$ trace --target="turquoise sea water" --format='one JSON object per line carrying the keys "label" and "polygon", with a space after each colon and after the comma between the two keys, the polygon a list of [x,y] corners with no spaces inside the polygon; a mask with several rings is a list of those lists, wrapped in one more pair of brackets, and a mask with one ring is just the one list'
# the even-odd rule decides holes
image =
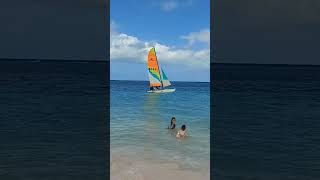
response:
{"label": "turquoise sea water", "polygon": [[[111,81],[110,112],[111,119],[110,126],[111,130],[110,134],[111,138],[111,154],[119,153],[130,154],[136,157],[144,158],[161,162],[173,162],[179,164],[181,168],[194,169],[205,169],[209,170],[210,144],[210,88],[209,83],[179,82],[173,82],[176,88],[176,92],[163,94],[151,94],[146,92],[148,86],[148,82],[142,81]],[[176,116],[178,130],[182,124],[186,124],[189,136],[186,139],[180,140],[175,139],[175,130],[168,130],[167,127],[172,116]]]}

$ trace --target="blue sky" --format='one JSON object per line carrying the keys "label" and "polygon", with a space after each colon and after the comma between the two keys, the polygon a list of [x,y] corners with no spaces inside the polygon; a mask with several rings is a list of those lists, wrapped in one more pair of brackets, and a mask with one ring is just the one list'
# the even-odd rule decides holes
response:
{"label": "blue sky", "polygon": [[111,79],[132,80],[147,80],[146,56],[149,48],[155,45],[160,65],[165,70],[167,75],[170,80],[187,81],[209,81],[210,67],[209,61],[210,45],[209,43],[210,35],[209,29],[210,25],[210,0],[129,0],[113,0],[110,2],[111,38],[110,49],[111,63]]}

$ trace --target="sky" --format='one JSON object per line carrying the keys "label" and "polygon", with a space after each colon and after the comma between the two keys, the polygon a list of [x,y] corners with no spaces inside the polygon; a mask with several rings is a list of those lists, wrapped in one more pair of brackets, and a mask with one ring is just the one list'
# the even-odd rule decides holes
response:
{"label": "sky", "polygon": [[210,81],[210,0],[111,0],[110,5],[110,13],[111,27],[110,38],[110,74],[112,80],[148,80],[147,71],[147,58],[148,50],[153,46],[155,46],[160,66],[164,69],[169,79],[173,81],[201,81],[206,82]]}
{"label": "sky", "polygon": [[108,32],[108,22],[106,17],[107,11],[105,0],[26,0],[0,0],[0,21],[1,25],[0,32],[0,58],[35,59],[62,59],[66,60],[70,59],[75,60],[107,60],[108,50],[109,35],[105,32]]}
{"label": "sky", "polygon": [[320,65],[319,49],[320,35],[320,0],[258,0],[224,0],[222,1],[214,1],[213,7],[214,15],[214,28],[213,41],[215,52],[214,62],[225,63],[244,63],[267,64],[311,64]]}
{"label": "sky", "polygon": [[[125,79],[146,80],[146,62],[147,49],[154,44],[156,48],[160,63],[170,80],[193,81],[209,81],[209,46],[214,48],[214,56],[212,62],[225,63],[290,64],[320,64],[319,48],[320,36],[320,0],[314,0],[233,0],[213,1],[213,30],[209,32],[210,22],[210,0],[110,0],[110,22],[106,15],[109,9],[105,0],[0,0],[0,58],[39,59],[107,60],[110,46],[111,66],[111,79]],[[210,46],[209,40],[210,36],[214,40]],[[108,34],[109,24],[112,32]]]}

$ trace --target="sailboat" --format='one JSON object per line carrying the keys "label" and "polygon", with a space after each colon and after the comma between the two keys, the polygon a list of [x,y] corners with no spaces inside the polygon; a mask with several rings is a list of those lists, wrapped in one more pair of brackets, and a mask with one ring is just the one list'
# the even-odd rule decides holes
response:
{"label": "sailboat", "polygon": [[167,93],[174,92],[175,90],[175,88],[167,88],[172,85],[171,84],[163,70],[162,68],[160,73],[160,70],[159,65],[156,54],[155,47],[151,48],[148,54],[148,59],[147,63],[148,67],[148,71],[150,86],[150,90],[146,92],[153,93]]}

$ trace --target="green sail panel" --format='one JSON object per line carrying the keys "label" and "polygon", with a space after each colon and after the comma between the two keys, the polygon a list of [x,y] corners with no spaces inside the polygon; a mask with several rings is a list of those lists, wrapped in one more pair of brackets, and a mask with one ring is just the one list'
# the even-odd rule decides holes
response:
{"label": "green sail panel", "polygon": [[149,69],[148,73],[149,77],[150,87],[160,87],[161,85],[161,81],[160,76],[157,72],[150,69]]}

